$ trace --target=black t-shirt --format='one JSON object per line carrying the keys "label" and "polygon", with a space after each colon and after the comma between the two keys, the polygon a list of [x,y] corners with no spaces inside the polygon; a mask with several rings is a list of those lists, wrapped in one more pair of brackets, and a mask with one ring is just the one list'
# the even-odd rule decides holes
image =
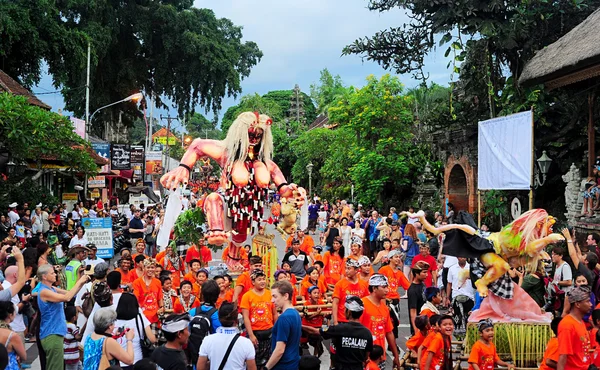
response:
{"label": "black t-shirt", "polygon": [[[419,284],[411,283],[407,292],[409,315],[411,309],[416,309],[417,315],[420,313],[421,307],[425,304],[426,300],[424,295],[425,287],[423,283]],[[412,326],[412,322],[413,321],[409,320],[412,335],[414,333],[414,329]]]}
{"label": "black t-shirt", "polygon": [[339,229],[334,227],[335,228],[328,227],[328,229],[330,229],[329,233],[326,239],[326,245],[329,246],[333,246],[333,242],[336,237],[340,235]]}
{"label": "black t-shirt", "polygon": [[336,351],[336,368],[352,370],[362,370],[364,367],[364,363],[367,358],[367,353],[372,351],[373,345],[373,337],[371,332],[363,325],[357,322],[348,322],[330,326],[325,329],[321,328],[320,333],[324,339],[331,339]]}
{"label": "black t-shirt", "polygon": [[156,363],[161,369],[166,370],[187,370],[187,365],[186,356],[182,350],[169,349],[164,346],[160,346],[155,349],[150,357],[152,361]]}
{"label": "black t-shirt", "polygon": [[[129,229],[144,229],[143,221],[139,218],[133,217],[130,221],[129,225]],[[144,234],[143,232],[137,232],[135,233],[130,233],[130,237],[133,238],[143,238]]]}

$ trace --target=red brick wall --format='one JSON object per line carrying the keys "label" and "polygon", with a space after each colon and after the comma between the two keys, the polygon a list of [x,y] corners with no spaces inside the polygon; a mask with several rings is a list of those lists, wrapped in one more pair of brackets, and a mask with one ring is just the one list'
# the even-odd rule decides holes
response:
{"label": "red brick wall", "polygon": [[444,182],[445,197],[449,199],[449,202],[453,203],[456,210],[464,210],[472,214],[477,213],[476,176],[476,171],[469,161],[467,157],[463,156],[457,159],[451,154],[445,165]]}

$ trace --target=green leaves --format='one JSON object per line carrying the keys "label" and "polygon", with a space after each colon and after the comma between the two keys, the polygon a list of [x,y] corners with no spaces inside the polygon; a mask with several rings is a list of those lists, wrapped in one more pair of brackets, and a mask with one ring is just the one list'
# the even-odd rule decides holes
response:
{"label": "green leaves", "polygon": [[0,139],[0,145],[13,155],[14,159],[27,160],[33,160],[47,157],[62,162],[66,165],[80,172],[91,174],[97,173],[98,168],[91,156],[85,149],[90,146],[80,137],[74,133],[72,123],[65,117],[29,104],[26,98],[3,92],[0,96],[0,129],[4,134]]}

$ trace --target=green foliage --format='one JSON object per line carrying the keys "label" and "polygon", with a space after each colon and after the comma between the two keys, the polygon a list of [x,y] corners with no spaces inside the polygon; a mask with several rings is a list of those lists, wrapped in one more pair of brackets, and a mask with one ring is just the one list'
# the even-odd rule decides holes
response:
{"label": "green foliage", "polygon": [[26,202],[34,205],[40,203],[47,205],[55,205],[59,203],[59,199],[50,194],[48,189],[39,185],[37,181],[32,180],[30,176],[24,176],[26,177],[12,175],[5,181],[0,181],[0,207],[3,209],[7,209],[9,204],[15,202],[22,204]]}
{"label": "green foliage", "polygon": [[97,173],[98,168],[93,159],[84,148],[90,146],[74,132],[73,124],[65,117],[29,104],[25,98],[7,93],[0,93],[0,130],[3,134],[0,138],[0,147],[11,153],[14,158],[18,160],[49,158],[62,162],[66,165],[75,170],[89,174]]}
{"label": "green foliage", "polygon": [[201,207],[194,207],[182,212],[177,219],[174,226],[174,235],[176,239],[183,241],[188,244],[196,244],[204,237],[201,226],[206,222],[205,215]]}
{"label": "green foliage", "polygon": [[326,67],[320,73],[319,84],[312,84],[310,88],[311,96],[317,105],[318,114],[326,113],[332,102],[336,100],[340,96],[346,94],[348,90],[344,85],[339,75],[333,76]]}
{"label": "green foliage", "polygon": [[[262,53],[253,41],[242,42],[242,29],[227,19],[217,18],[212,10],[194,8],[191,0],[124,2],[92,2],[79,0],[50,2],[19,0],[0,2],[0,37],[3,41],[0,56],[3,70],[29,87],[40,80],[42,61],[46,62],[56,87],[62,87],[67,109],[82,117],[85,109],[86,57],[88,39],[91,44],[91,111],[140,91],[154,94],[157,106],[165,106],[164,97],[178,108],[180,114],[191,111],[197,106],[218,111],[224,96],[237,96],[241,91],[241,81],[261,59]],[[120,112],[124,112],[123,122],[130,125],[139,113],[132,103],[117,105],[99,112],[96,122],[104,120],[117,121]]]}
{"label": "green foliage", "polygon": [[221,127],[223,137],[226,136],[228,129],[239,114],[248,111],[257,111],[263,114],[265,114],[271,117],[274,123],[278,123],[282,121],[285,116],[285,111],[278,102],[270,99],[265,99],[256,93],[243,96],[239,104],[228,109],[224,115],[222,120]]}
{"label": "green foliage", "polygon": [[509,212],[507,195],[505,192],[496,190],[490,190],[483,192],[482,207],[482,222],[488,225],[491,230],[497,231],[501,229],[504,223],[509,223]]}
{"label": "green foliage", "polygon": [[313,172],[314,186],[322,196],[350,198],[350,186],[354,183],[357,199],[364,204],[371,204],[379,207],[390,202],[397,201],[402,194],[410,193],[412,184],[426,162],[423,149],[414,143],[414,127],[412,111],[412,97],[405,94],[403,86],[397,78],[386,75],[379,79],[372,76],[367,77],[367,84],[363,88],[350,90],[345,94],[337,97],[328,110],[330,122],[339,125],[334,129],[314,129],[300,135],[292,144],[293,151],[298,158],[292,170],[294,180],[306,184],[307,178],[305,167],[310,162],[314,164]]}
{"label": "green foliage", "polygon": [[196,112],[191,114],[186,115],[185,123],[185,127],[188,134],[195,138],[216,139],[220,139],[222,133],[221,133],[220,129],[216,128],[217,124],[217,117],[211,121],[212,120],[208,120],[204,115]]}

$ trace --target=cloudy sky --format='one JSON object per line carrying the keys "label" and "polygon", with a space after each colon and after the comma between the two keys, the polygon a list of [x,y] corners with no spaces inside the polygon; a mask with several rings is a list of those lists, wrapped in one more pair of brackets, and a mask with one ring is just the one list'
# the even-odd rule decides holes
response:
{"label": "cloudy sky", "polygon": [[[250,77],[243,81],[243,94],[256,93],[263,94],[271,90],[292,89],[297,83],[303,91],[308,92],[311,84],[318,81],[320,71],[326,67],[334,75],[339,74],[346,85],[362,86],[366,76],[372,74],[379,76],[388,73],[375,63],[364,61],[358,56],[341,56],[342,48],[359,37],[372,35],[379,30],[404,24],[408,19],[404,11],[398,10],[382,13],[369,11],[366,7],[368,0],[304,0],[300,1],[282,0],[195,0],[195,7],[213,9],[217,17],[229,18],[237,25],[243,26],[244,39],[256,42],[264,54],[262,60],[252,71]],[[443,57],[443,50],[439,50],[426,59],[426,72],[430,72],[430,80],[442,84],[448,83],[450,79],[450,72],[446,67],[448,60]],[[60,94],[40,95],[41,99],[57,110],[64,105]],[[46,76],[33,92],[54,91],[50,79]],[[237,103],[232,97],[224,100],[222,114],[229,107]],[[418,83],[408,76],[400,76],[403,83],[410,87]],[[170,113],[176,116],[176,110],[171,108]]]}

